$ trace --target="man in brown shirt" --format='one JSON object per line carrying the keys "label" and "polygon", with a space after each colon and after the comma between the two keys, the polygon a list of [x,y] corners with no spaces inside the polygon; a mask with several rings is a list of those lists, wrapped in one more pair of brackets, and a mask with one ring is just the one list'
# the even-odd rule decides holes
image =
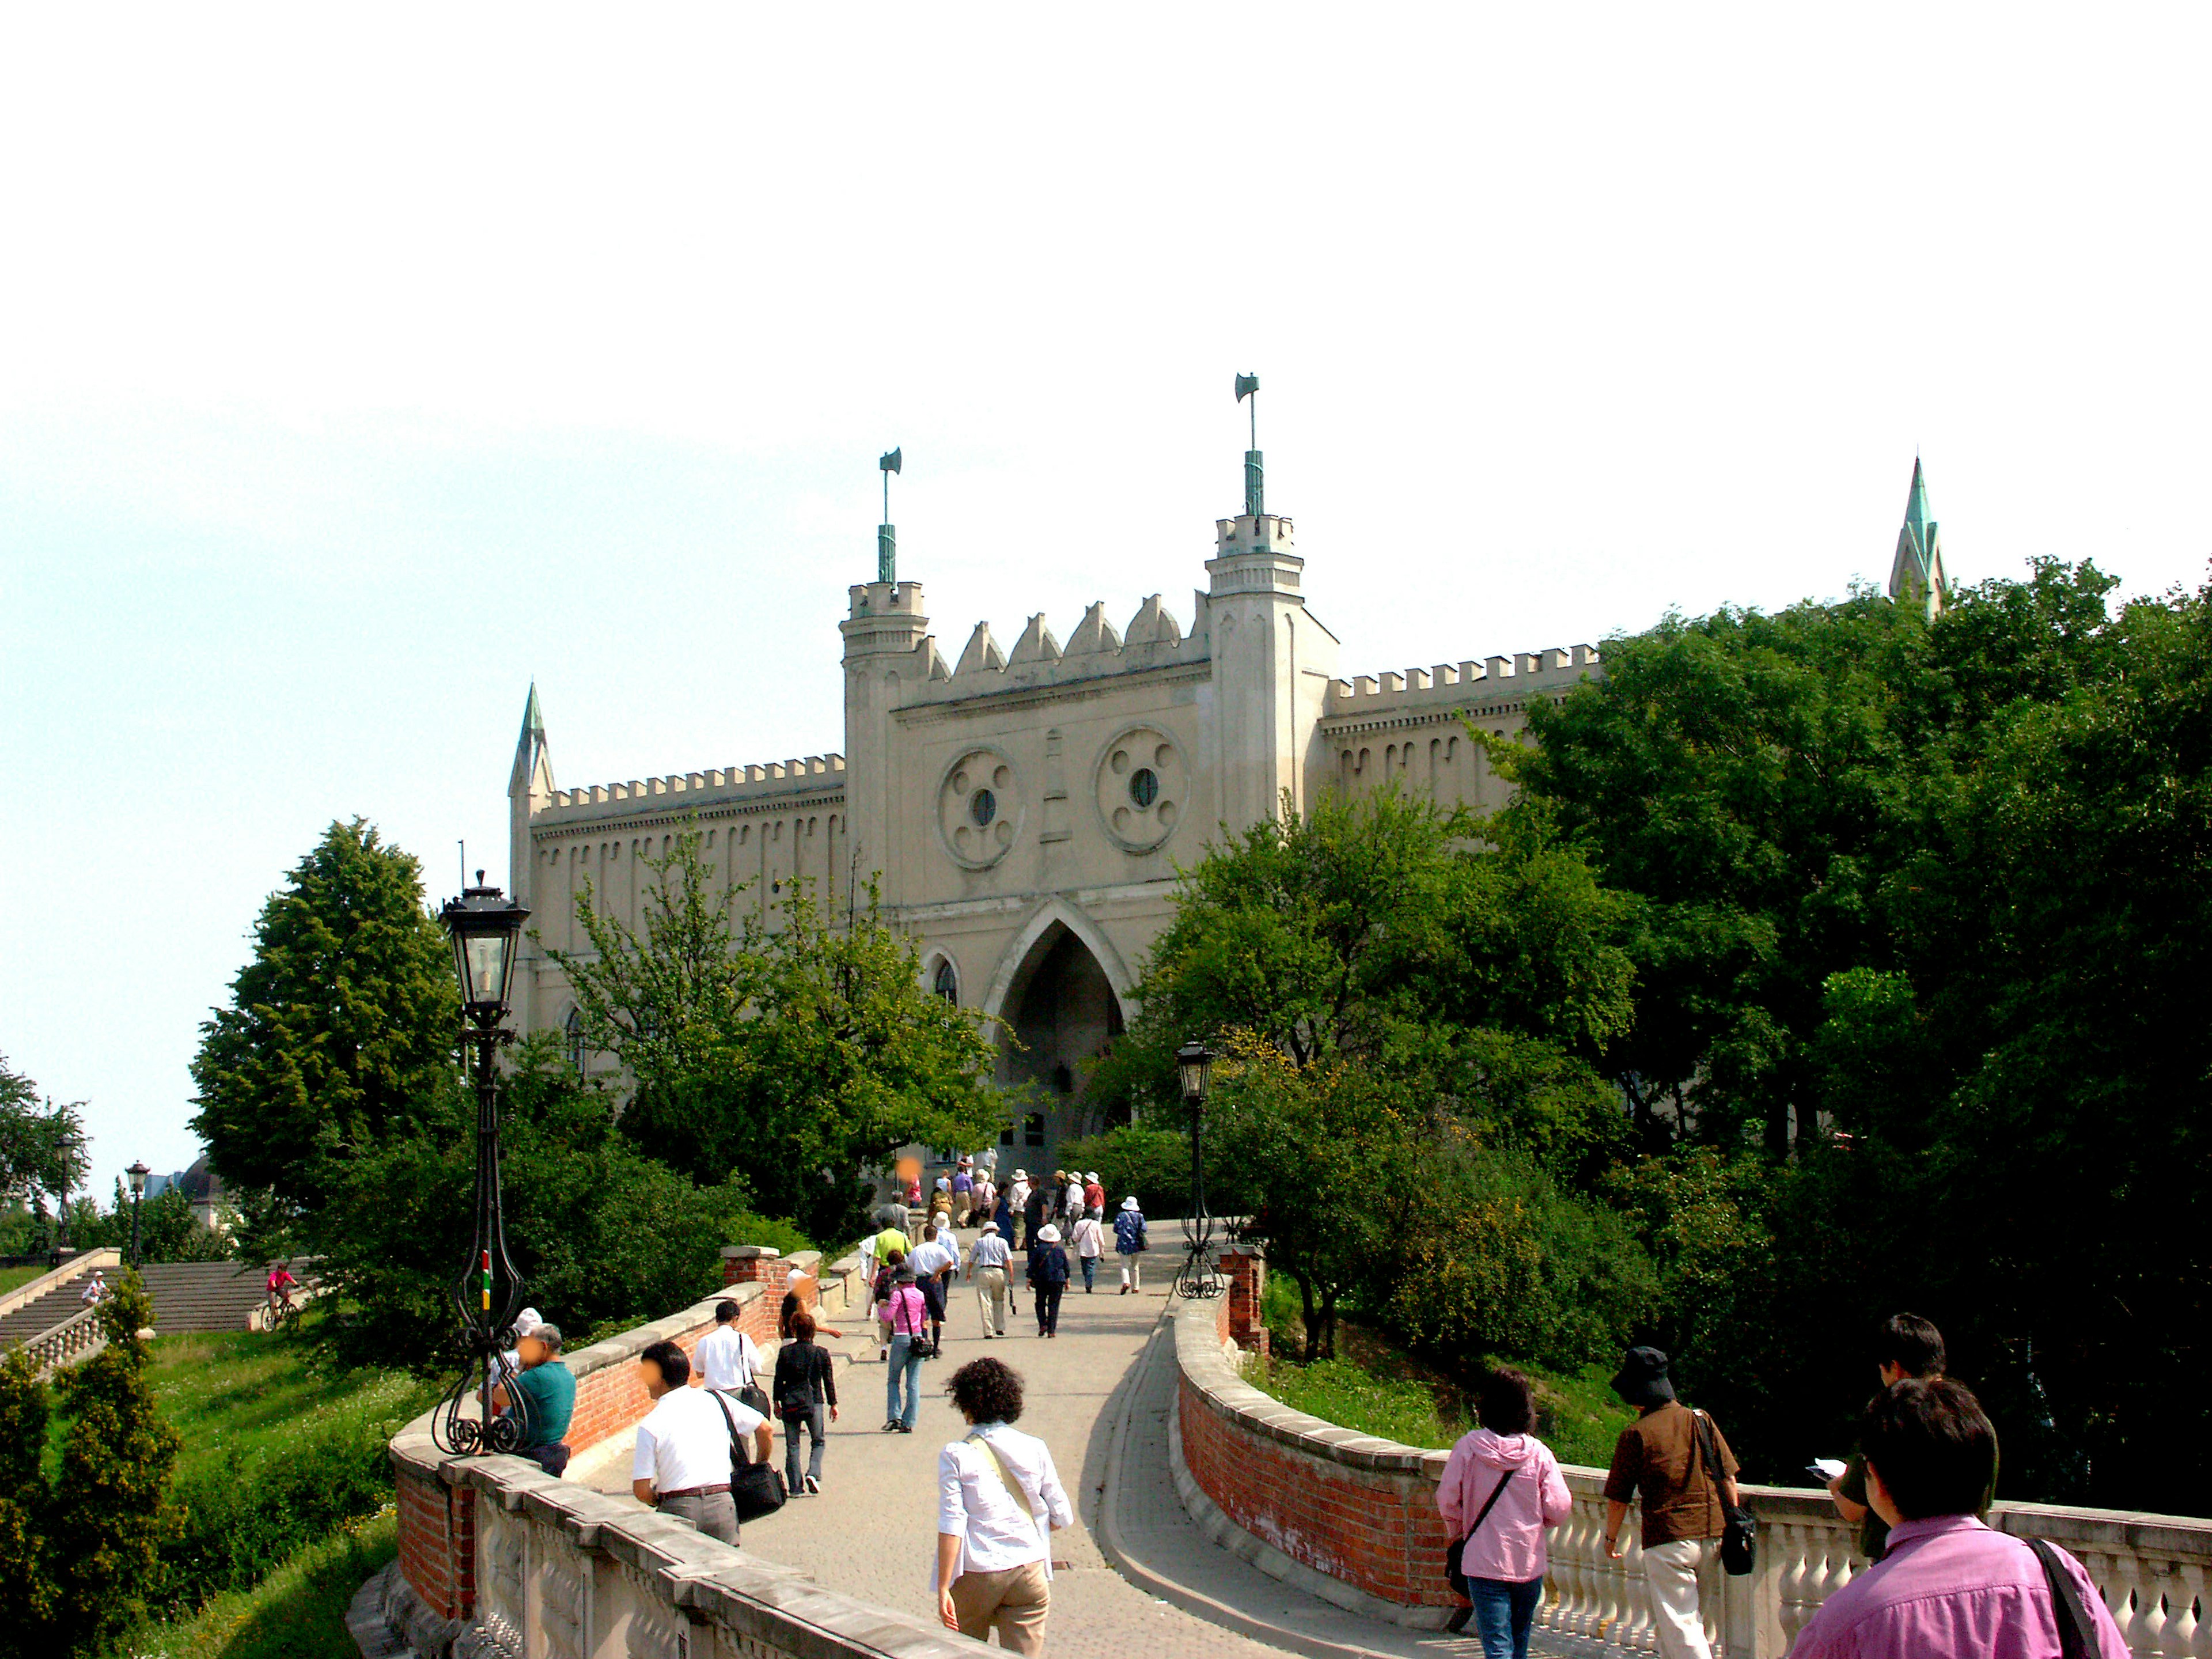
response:
{"label": "man in brown shirt", "polygon": [[1722,1504],[1737,1504],[1736,1462],[1716,1425],[1710,1429],[1719,1469],[1709,1468],[1698,1445],[1698,1414],[1676,1401],[1664,1353],[1652,1347],[1630,1348],[1612,1385],[1624,1402],[1638,1408],[1640,1417],[1620,1436],[1604,1488],[1607,1503],[1607,1547],[1615,1559],[1622,1554],[1620,1533],[1632,1498],[1640,1504],[1644,1566],[1660,1651],[1666,1659],[1712,1659],[1699,1610],[1699,1578],[1710,1575],[1726,1522]]}

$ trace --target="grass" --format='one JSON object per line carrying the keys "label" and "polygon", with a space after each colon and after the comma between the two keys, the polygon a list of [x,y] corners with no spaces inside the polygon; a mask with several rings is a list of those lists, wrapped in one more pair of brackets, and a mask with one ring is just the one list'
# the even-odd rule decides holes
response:
{"label": "grass", "polygon": [[137,1628],[113,1651],[130,1659],[357,1659],[358,1651],[344,1620],[350,1601],[366,1578],[392,1559],[397,1552],[395,1513],[387,1508],[296,1553],[250,1589],[220,1595],[190,1617]]}
{"label": "grass", "polygon": [[0,1296],[12,1291],[51,1271],[40,1262],[21,1267],[0,1268]]}
{"label": "grass", "polygon": [[[1292,1357],[1303,1351],[1303,1325],[1296,1288],[1285,1277],[1269,1276],[1263,1294],[1263,1316],[1270,1331],[1272,1355],[1265,1368],[1253,1367],[1246,1380],[1293,1408],[1351,1430],[1425,1449],[1448,1448],[1474,1425],[1472,1386],[1493,1359],[1486,1355],[1463,1367],[1447,1368],[1406,1349],[1376,1328],[1339,1316],[1338,1358],[1304,1364]],[[1634,1414],[1612,1396],[1606,1366],[1593,1364],[1578,1373],[1559,1373],[1514,1360],[1537,1386],[1538,1434],[1562,1463],[1606,1466],[1616,1440]]]}
{"label": "grass", "polygon": [[429,1407],[435,1389],[398,1372],[337,1367],[283,1333],[237,1333],[164,1336],[153,1342],[150,1379],[161,1413],[185,1440],[176,1474],[180,1482],[238,1461],[247,1477],[273,1460],[283,1460],[304,1443],[357,1425],[401,1424]]}

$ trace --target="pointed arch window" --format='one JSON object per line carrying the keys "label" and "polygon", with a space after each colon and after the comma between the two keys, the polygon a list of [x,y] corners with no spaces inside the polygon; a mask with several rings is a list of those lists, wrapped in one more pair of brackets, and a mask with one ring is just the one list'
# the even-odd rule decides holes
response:
{"label": "pointed arch window", "polygon": [[585,1050],[583,1023],[579,1010],[571,1007],[564,1023],[564,1041],[567,1057],[571,1066],[581,1073],[585,1067]]}
{"label": "pointed arch window", "polygon": [[957,971],[949,958],[940,959],[933,975],[931,988],[933,994],[948,1003],[957,1006],[959,1001],[958,983]]}

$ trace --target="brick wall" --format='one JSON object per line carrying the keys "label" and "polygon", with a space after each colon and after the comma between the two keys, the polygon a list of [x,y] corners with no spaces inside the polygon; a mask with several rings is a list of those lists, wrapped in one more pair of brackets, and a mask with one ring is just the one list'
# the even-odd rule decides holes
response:
{"label": "brick wall", "polygon": [[1445,1610],[1462,1605],[1443,1578],[1443,1557],[1449,1540],[1435,1503],[1444,1456],[1363,1436],[1291,1410],[1243,1382],[1227,1355],[1233,1333],[1251,1331],[1256,1308],[1240,1310],[1232,1293],[1179,1316],[1176,1334],[1180,1371],[1177,1420],[1182,1461],[1189,1478],[1231,1523],[1329,1583],[1306,1586],[1349,1606],[1371,1600],[1362,1610],[1417,1625],[1441,1623]]}
{"label": "brick wall", "polygon": [[399,1569],[429,1608],[441,1619],[464,1618],[473,1603],[475,1545],[473,1490],[451,1489],[437,1480],[424,1480],[402,1472],[396,1480]]}

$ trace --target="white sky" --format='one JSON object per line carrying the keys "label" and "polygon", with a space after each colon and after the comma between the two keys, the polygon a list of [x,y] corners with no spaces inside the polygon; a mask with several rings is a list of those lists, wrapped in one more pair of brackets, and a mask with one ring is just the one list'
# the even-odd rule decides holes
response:
{"label": "white sky", "polygon": [[905,447],[893,515],[948,658],[983,616],[1006,641],[1039,609],[1063,638],[1093,598],[1120,623],[1156,590],[1185,623],[1217,516],[1237,510],[1244,434],[1231,376],[1258,371],[1271,506],[1295,518],[1312,608],[1343,638],[1347,674],[1576,642],[1727,602],[1771,607],[1886,576],[1917,446],[1955,576],[2020,574],[2031,556],[2094,556],[2136,592],[2204,580],[2208,538],[2207,22],[2201,9],[1834,9],[1191,7],[845,9],[829,24],[723,8],[357,8],[352,27],[308,9],[13,8],[0,33],[0,1052],[57,1095],[88,1100],[98,1191],[131,1159],[183,1166],[197,1025],[243,961],[258,903],[332,818],[363,814],[426,860],[434,896],[453,889],[458,837],[503,879],[505,779],[527,683],[538,680],[563,787],[842,747],[837,617],[872,565],[879,450]]}

